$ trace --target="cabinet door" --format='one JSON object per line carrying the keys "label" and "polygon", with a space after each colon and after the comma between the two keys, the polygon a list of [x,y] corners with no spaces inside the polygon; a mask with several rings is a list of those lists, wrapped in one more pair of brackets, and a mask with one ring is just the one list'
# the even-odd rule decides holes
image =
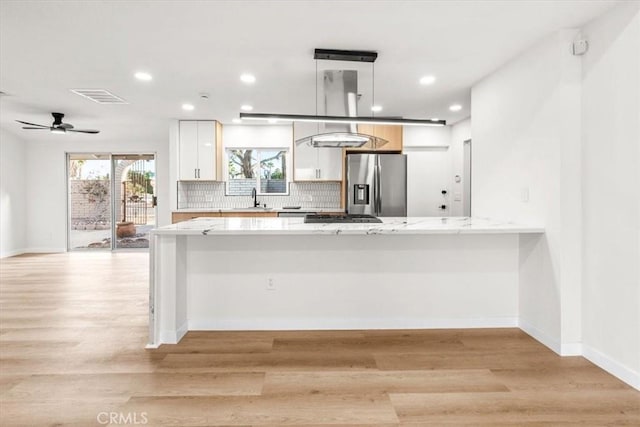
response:
{"label": "cabinet door", "polygon": [[[312,181],[318,179],[318,149],[305,144],[299,145],[294,143],[294,181]],[[304,137],[311,136],[317,133],[317,126],[315,123],[295,122],[293,127],[294,131],[294,141]]]}
{"label": "cabinet door", "polygon": [[194,121],[180,121],[179,126],[179,180],[195,180],[198,176],[197,172],[198,166],[198,122]]}
{"label": "cabinet door", "polygon": [[342,180],[343,164],[343,150],[338,148],[317,148],[318,156],[318,179],[324,181],[338,181]]}
{"label": "cabinet door", "polygon": [[390,151],[401,152],[403,148],[403,126],[397,125],[374,125],[374,135],[378,137],[383,138],[389,142],[376,150],[378,151]]}
{"label": "cabinet door", "polygon": [[216,121],[197,121],[198,147],[198,178],[202,180],[216,180]]}
{"label": "cabinet door", "polygon": [[367,144],[362,147],[353,149],[350,148],[349,151],[382,151],[401,152],[403,148],[403,127],[398,125],[380,125],[358,124],[358,132],[378,137],[387,140],[388,143],[376,149]]}

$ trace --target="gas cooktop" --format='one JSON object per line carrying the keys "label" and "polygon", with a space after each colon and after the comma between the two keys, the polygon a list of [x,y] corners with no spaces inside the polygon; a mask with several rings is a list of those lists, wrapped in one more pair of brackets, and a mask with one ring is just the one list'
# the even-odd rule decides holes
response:
{"label": "gas cooktop", "polygon": [[358,214],[337,215],[317,214],[307,214],[304,219],[304,223],[382,223],[382,220],[372,215]]}

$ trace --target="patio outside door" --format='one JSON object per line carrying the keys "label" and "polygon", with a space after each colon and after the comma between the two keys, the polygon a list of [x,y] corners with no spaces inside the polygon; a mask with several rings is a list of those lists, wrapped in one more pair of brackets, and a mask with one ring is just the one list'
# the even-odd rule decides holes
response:
{"label": "patio outside door", "polygon": [[156,220],[155,175],[155,155],[149,154],[74,153],[67,155],[68,187],[68,250],[144,249],[149,247],[149,231],[155,226]]}

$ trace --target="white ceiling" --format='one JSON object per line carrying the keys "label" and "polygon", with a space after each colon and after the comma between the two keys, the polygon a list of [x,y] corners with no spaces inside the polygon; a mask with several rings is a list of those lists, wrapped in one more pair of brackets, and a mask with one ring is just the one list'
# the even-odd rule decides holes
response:
{"label": "white ceiling", "polygon": [[[183,118],[216,119],[228,124],[238,113],[241,104],[252,104],[255,112],[314,113],[315,48],[376,50],[379,54],[375,67],[375,100],[385,108],[381,115],[444,119],[453,123],[469,115],[470,87],[519,52],[555,30],[581,26],[614,5],[616,1],[155,1],[1,1],[0,6],[0,89],[9,95],[0,98],[0,125],[33,140],[51,140],[49,132],[22,131],[16,119],[45,124],[51,123],[50,111],[66,112],[65,120],[78,127],[102,129],[101,135],[65,135],[70,138],[98,140],[143,140],[166,139],[169,119]],[[99,105],[69,92],[70,88],[104,88],[127,100],[129,105]],[[370,114],[371,68],[365,65],[360,74],[360,115]],[[252,87],[240,83],[239,74],[251,71],[258,80]],[[138,69],[152,73],[154,81],[143,83],[132,77]],[[419,86],[418,79],[427,73],[437,76],[435,85]],[[184,112],[180,106],[187,101],[196,105],[194,112]],[[447,110],[451,103],[460,103],[464,108],[455,114]],[[207,101],[198,98],[202,91],[211,94]],[[320,64],[342,68],[351,63]]]}

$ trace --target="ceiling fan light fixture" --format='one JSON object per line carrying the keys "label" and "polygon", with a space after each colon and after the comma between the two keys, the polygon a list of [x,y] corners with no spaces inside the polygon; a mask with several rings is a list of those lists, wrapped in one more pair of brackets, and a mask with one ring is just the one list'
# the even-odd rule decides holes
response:
{"label": "ceiling fan light fixture", "polygon": [[55,128],[51,128],[50,132],[56,134],[66,134],[66,130],[65,128],[57,127],[53,127]]}

